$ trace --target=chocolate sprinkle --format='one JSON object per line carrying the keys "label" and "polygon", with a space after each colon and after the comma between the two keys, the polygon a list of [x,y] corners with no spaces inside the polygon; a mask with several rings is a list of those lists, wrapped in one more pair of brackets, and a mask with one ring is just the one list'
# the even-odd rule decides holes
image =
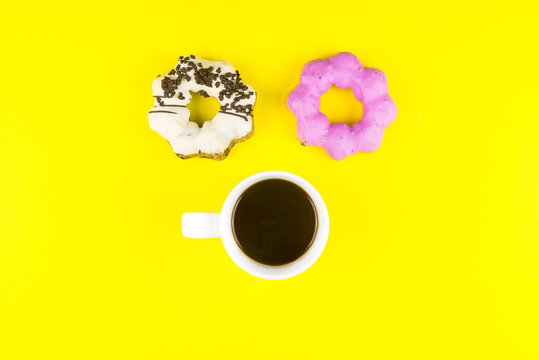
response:
{"label": "chocolate sprinkle", "polygon": [[218,75],[212,72],[214,68],[211,65],[210,67],[197,69],[194,72],[195,82],[200,85],[208,86],[209,87],[213,87],[213,81],[217,80]]}
{"label": "chocolate sprinkle", "polygon": [[[223,73],[221,67],[214,68],[214,66],[204,67],[203,63],[195,60],[198,59],[193,55],[187,56],[180,56],[177,64],[161,81],[161,87],[163,90],[165,98],[171,98],[177,96],[178,99],[185,100],[186,98],[182,91],[177,91],[184,79],[189,82],[194,79],[195,83],[208,88],[219,87],[222,85],[223,89],[219,91],[218,98],[221,103],[225,102],[221,107],[221,112],[233,114],[245,118],[247,121],[247,116],[252,116],[253,108],[253,104],[240,105],[239,102],[245,99],[249,99],[256,93],[243,83],[239,71]],[[198,92],[205,98],[210,96],[204,89]],[[157,102],[160,106],[164,106],[160,98],[157,98]]]}
{"label": "chocolate sprinkle", "polygon": [[162,98],[158,96],[155,96],[157,104],[160,106],[164,106],[164,102],[160,99]]}
{"label": "chocolate sprinkle", "polygon": [[164,92],[164,96],[167,98],[170,98],[174,96],[176,90],[181,82],[181,78],[179,76],[177,79],[173,79],[169,77],[164,77],[161,82],[161,86]]}

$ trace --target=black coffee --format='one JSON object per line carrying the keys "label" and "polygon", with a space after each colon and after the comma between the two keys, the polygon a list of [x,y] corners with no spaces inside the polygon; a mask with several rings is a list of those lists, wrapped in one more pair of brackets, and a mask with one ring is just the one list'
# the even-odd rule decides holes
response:
{"label": "black coffee", "polygon": [[235,240],[246,255],[257,262],[273,266],[286,264],[292,262],[302,256],[311,246],[317,231],[317,216],[315,207],[310,197],[301,187],[289,181],[278,179],[270,179],[256,183],[246,190],[237,201],[233,212],[232,223]]}

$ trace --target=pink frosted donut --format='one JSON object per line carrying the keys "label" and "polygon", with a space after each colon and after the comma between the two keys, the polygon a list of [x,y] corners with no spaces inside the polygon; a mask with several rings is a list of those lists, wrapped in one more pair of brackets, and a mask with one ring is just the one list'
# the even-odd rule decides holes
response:
{"label": "pink frosted donut", "polygon": [[[378,149],[381,143],[385,128],[391,124],[397,115],[396,105],[388,94],[387,79],[384,73],[377,69],[364,67],[354,54],[343,52],[326,59],[320,59],[309,62],[303,67],[298,85],[289,95],[286,103],[297,119],[297,134],[303,145],[323,147],[334,160],[341,160],[358,152],[372,152]],[[352,126],[342,123],[331,124],[326,115],[319,111],[320,97],[334,85],[343,89],[350,88],[357,100],[363,102],[363,119]]]}

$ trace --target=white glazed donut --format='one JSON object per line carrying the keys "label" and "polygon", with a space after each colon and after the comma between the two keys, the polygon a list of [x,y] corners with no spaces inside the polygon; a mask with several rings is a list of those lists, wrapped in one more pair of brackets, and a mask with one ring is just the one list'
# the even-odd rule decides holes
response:
{"label": "white glazed donut", "polygon": [[[191,55],[186,57],[181,56],[175,68],[165,75],[157,77],[152,84],[155,103],[148,116],[151,129],[157,132],[169,142],[173,150],[180,158],[203,157],[219,160],[226,158],[230,150],[235,144],[245,140],[253,134],[252,112],[256,99],[256,94],[252,87],[242,81],[239,74],[230,63],[223,61],[210,61]],[[190,113],[186,106],[191,100],[191,92],[197,92],[206,97],[211,96],[217,98],[221,106],[220,111],[211,120],[205,121],[201,128],[194,122],[189,121]]]}

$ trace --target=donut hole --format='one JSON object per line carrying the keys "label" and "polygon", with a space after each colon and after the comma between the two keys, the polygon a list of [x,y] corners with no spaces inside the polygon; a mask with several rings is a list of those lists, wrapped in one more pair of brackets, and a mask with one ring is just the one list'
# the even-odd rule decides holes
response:
{"label": "donut hole", "polygon": [[212,97],[205,97],[197,92],[190,92],[192,97],[191,101],[187,106],[190,112],[190,116],[189,121],[194,122],[201,128],[204,122],[212,119],[220,110],[220,103],[216,98]]}
{"label": "donut hole", "polygon": [[360,101],[356,99],[351,89],[342,89],[333,85],[325,94],[323,94],[320,100],[320,111],[324,113],[332,124],[339,123],[344,123],[350,126],[361,121],[363,114],[363,105]]}

